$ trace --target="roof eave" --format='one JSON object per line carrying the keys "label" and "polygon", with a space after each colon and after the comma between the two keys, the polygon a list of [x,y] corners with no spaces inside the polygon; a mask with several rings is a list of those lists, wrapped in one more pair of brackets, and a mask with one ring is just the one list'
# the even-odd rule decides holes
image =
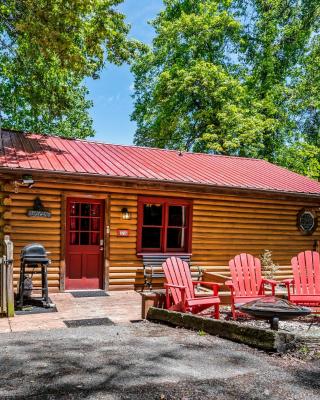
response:
{"label": "roof eave", "polygon": [[254,193],[266,194],[280,196],[278,195],[283,195],[291,197],[307,197],[310,199],[316,199],[320,200],[320,193],[299,192],[275,190],[256,188],[210,184],[170,180],[163,180],[147,178],[142,178],[123,176],[117,176],[83,173],[71,173],[63,171],[51,171],[36,169],[20,168],[0,167],[0,172],[10,173],[14,175],[24,174],[22,173],[45,175],[55,177],[63,176],[69,178],[79,177],[84,178],[93,178],[102,181],[126,182],[144,184],[162,184],[170,186],[182,186],[200,189],[204,188],[209,189],[214,189],[233,192]]}

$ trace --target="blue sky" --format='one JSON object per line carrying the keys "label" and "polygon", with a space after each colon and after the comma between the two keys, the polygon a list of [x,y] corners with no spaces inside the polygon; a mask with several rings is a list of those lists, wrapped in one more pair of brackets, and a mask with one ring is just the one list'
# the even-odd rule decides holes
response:
{"label": "blue sky", "polygon": [[[133,109],[133,101],[131,97],[132,93],[133,79],[129,66],[125,65],[118,67],[109,64],[103,71],[99,80],[87,80],[86,83],[90,92],[90,98],[94,103],[91,113],[94,123],[94,128],[96,132],[95,140],[111,143],[126,144],[132,144],[134,134],[136,127],[135,123],[130,120],[130,115]],[[162,7],[162,0],[124,0],[124,3],[118,8],[126,15],[127,21],[131,26],[130,36],[134,37],[146,43],[151,43],[154,33],[153,29],[147,22],[155,17]]]}

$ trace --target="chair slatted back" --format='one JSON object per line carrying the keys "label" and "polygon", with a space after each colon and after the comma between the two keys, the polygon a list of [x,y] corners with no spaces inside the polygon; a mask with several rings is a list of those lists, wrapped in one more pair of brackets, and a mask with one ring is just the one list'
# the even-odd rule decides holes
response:
{"label": "chair slatted back", "polygon": [[[182,260],[177,257],[169,257],[162,265],[163,269],[167,283],[186,287],[186,298],[193,298],[194,294],[190,268],[187,262]],[[182,298],[180,290],[172,288],[171,291],[173,299],[175,304],[181,302]]]}
{"label": "chair slatted back", "polygon": [[300,295],[315,295],[320,294],[320,254],[315,251],[307,251],[299,253],[296,257],[293,257],[291,261],[293,273],[295,290],[295,294]]}
{"label": "chair slatted back", "polygon": [[232,279],[232,282],[234,286],[235,295],[240,297],[245,296],[252,296],[259,295],[259,290],[260,292],[262,278],[261,273],[261,263],[259,259],[254,257],[250,254],[242,253],[229,261],[229,265]]}

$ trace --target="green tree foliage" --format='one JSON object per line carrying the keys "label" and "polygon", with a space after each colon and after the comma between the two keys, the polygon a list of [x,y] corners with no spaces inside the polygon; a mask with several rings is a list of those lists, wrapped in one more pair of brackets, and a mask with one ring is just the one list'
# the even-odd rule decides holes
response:
{"label": "green tree foliage", "polygon": [[128,27],[124,21],[124,16],[114,8],[123,0],[3,0],[0,6],[0,102],[3,127],[59,134],[66,136],[86,137],[93,134],[92,122],[88,114],[91,102],[86,99],[87,91],[82,82],[85,77],[97,77],[106,60],[118,64],[128,60],[136,47],[136,43],[127,39]]}
{"label": "green tree foliage", "polygon": [[309,43],[306,51],[299,64],[295,69],[292,100],[290,104],[296,122],[294,135],[282,149],[279,159],[280,163],[300,173],[319,179],[320,177],[320,37],[314,35]]}
{"label": "green tree foliage", "polygon": [[[135,84],[135,96],[136,102],[133,117],[138,123],[138,127],[135,140],[137,144],[146,144],[164,147],[192,149],[202,151],[212,150],[223,154],[235,154],[239,152],[250,155],[257,155],[261,139],[256,140],[260,135],[261,128],[267,121],[255,110],[260,106],[252,102],[241,80],[241,71],[232,61],[230,56],[239,46],[241,35],[241,25],[230,12],[230,1],[181,1],[171,0],[165,2],[166,8],[153,23],[156,30],[156,36],[152,49],[139,57],[133,68],[136,77]],[[251,146],[247,147],[248,142]]]}
{"label": "green tree foliage", "polygon": [[[319,0],[279,0],[164,0],[165,8],[153,22],[156,33],[152,46],[137,58],[133,67],[135,78],[135,108],[132,118],[138,122],[135,143],[162,147],[191,149],[199,151],[261,157],[315,177],[319,177],[319,100]],[[311,81],[313,86],[310,92]]]}
{"label": "green tree foliage", "polygon": [[[301,78],[306,76],[306,71],[313,62],[309,53],[312,47],[312,36],[317,37],[319,33],[320,9],[318,0],[239,0],[234,3],[234,8],[241,16],[245,42],[244,53],[240,56],[247,69],[246,83],[251,96],[257,97],[263,105],[263,114],[275,122],[263,132],[263,144],[260,156],[274,162],[282,162],[287,165],[285,161],[287,149],[291,153],[299,147],[305,147],[303,137],[299,134],[300,130],[299,121],[306,110],[300,102],[300,110],[296,107],[301,100]],[[298,140],[302,140],[299,146]],[[292,169],[292,165],[288,164]]]}

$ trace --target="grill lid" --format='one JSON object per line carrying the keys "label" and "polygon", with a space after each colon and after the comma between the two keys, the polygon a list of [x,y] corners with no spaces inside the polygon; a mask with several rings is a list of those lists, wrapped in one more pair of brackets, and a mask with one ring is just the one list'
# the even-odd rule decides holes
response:
{"label": "grill lid", "polygon": [[47,256],[47,253],[43,245],[37,243],[33,243],[24,247],[21,251],[21,255],[20,257],[22,262],[48,264],[49,260]]}

